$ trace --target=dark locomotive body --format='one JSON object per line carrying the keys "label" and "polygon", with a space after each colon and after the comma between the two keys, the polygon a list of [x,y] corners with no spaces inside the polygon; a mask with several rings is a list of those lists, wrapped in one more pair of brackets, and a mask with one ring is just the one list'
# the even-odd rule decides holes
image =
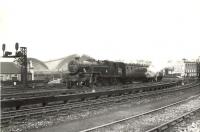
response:
{"label": "dark locomotive body", "polygon": [[64,76],[63,82],[66,83],[69,88],[73,87],[74,86],[94,86],[92,85],[100,86],[104,85],[103,86],[116,84],[121,83],[125,84],[126,83],[130,83],[134,81],[154,81],[161,80],[163,75],[159,74],[159,76],[147,76],[147,71],[148,65],[136,64],[127,64],[122,62],[104,61],[97,61],[93,60],[81,61],[77,58],[75,60],[71,61],[68,65],[68,69],[69,73]]}

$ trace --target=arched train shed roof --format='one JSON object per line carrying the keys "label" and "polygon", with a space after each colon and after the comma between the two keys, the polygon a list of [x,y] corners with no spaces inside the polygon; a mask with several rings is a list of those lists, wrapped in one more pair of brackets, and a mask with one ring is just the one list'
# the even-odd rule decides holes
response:
{"label": "arched train shed roof", "polygon": [[49,69],[47,65],[43,62],[35,58],[28,58],[28,64],[31,60],[32,62],[32,64],[34,68],[34,71],[48,71]]}
{"label": "arched train shed roof", "polygon": [[86,55],[82,55],[81,58],[79,55],[75,54],[72,55],[58,59],[48,61],[44,62],[39,60],[35,58],[28,58],[28,61],[29,65],[31,60],[33,67],[33,68],[36,73],[39,72],[37,73],[45,72],[43,73],[49,72],[47,73],[60,72],[68,72],[68,64],[72,59],[73,61],[76,57],[80,57],[80,61],[83,61],[88,59],[92,59],[92,58]]}
{"label": "arched train shed roof", "polygon": [[49,70],[54,71],[63,71],[68,70],[64,68],[68,68],[66,67],[68,66],[64,67],[66,63],[70,62],[72,60],[76,57],[79,56],[75,54],[73,55],[72,55],[62,58],[54,60],[47,61],[44,63],[48,66]]}
{"label": "arched train shed roof", "polygon": [[48,61],[44,63],[48,66],[49,70],[54,71],[66,71],[67,73],[68,69],[68,66],[67,66],[70,61],[75,59],[76,57],[80,57],[80,60],[83,61],[89,59],[90,59],[92,58],[86,55],[82,55],[81,58],[79,55],[75,54],[74,54],[63,58],[49,61]]}

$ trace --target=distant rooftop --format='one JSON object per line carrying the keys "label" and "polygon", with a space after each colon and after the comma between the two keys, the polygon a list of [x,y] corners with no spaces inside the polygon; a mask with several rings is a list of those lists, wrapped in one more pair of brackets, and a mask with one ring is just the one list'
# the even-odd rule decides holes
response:
{"label": "distant rooftop", "polygon": [[1,68],[0,73],[3,74],[20,74],[20,72],[21,74],[20,67],[13,62],[0,62],[0,70]]}

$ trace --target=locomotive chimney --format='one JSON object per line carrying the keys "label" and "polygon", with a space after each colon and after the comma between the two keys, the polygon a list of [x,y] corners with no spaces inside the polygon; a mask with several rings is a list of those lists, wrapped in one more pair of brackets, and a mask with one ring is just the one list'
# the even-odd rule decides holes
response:
{"label": "locomotive chimney", "polygon": [[75,57],[75,60],[79,61],[80,59],[80,57]]}

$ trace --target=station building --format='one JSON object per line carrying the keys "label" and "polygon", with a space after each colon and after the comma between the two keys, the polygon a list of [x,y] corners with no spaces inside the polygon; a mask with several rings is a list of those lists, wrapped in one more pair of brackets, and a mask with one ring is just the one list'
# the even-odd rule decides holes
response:
{"label": "station building", "polygon": [[185,59],[184,59],[180,61],[173,62],[169,65],[172,65],[166,69],[170,69],[170,74],[172,74],[184,77],[197,77],[198,75],[198,65],[197,61],[189,61]]}
{"label": "station building", "polygon": [[198,74],[197,69],[197,62],[193,61],[187,61],[183,62],[185,63],[185,76],[190,77],[197,77],[197,72]]}

